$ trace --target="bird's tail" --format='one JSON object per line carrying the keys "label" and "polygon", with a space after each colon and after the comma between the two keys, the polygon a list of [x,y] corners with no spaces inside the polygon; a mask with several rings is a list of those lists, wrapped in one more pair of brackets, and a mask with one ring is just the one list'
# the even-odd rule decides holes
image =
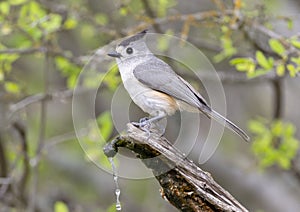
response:
{"label": "bird's tail", "polygon": [[203,110],[202,108],[202,110],[208,117],[212,118],[217,121],[221,124],[225,125],[227,128],[231,130],[242,138],[247,142],[251,141],[250,140],[250,137],[241,129],[232,122],[215,111],[208,107]]}

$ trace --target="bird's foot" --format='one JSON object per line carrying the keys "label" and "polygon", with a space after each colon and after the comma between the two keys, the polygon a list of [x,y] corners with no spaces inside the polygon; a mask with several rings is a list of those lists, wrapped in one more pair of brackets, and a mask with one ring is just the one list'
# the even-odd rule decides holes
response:
{"label": "bird's foot", "polygon": [[151,122],[149,118],[147,117],[143,117],[145,118],[142,118],[138,121],[140,122],[131,122],[134,126],[142,128],[146,128],[144,127],[150,128],[151,124]]}
{"label": "bird's foot", "polygon": [[147,133],[147,140],[148,140],[151,134],[151,130],[150,132],[151,126],[151,120],[147,117],[145,117],[141,119],[140,118],[139,122],[131,122],[134,126],[138,127]]}
{"label": "bird's foot", "polygon": [[159,120],[156,117],[152,118],[145,117],[141,119],[140,118],[139,122],[132,122],[133,125],[139,128],[147,133],[148,135],[147,140],[150,137],[151,133],[154,133],[160,136],[162,136],[165,132],[166,124],[166,120],[167,119],[163,118]]}

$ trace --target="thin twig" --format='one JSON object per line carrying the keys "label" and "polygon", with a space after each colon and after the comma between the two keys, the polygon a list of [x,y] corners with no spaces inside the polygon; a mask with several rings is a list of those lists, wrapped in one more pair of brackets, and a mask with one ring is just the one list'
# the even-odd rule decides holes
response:
{"label": "thin twig", "polygon": [[[39,172],[38,167],[39,169],[39,163],[41,155],[41,151],[44,146],[46,128],[46,124],[47,106],[47,102],[45,101],[41,101],[40,122],[40,129],[38,141],[38,145],[36,151],[35,156],[31,165],[33,166],[33,178],[31,194],[28,209],[28,211],[33,212],[35,212],[34,211],[36,207],[37,191],[38,181]],[[50,63],[49,59],[49,55],[46,51],[45,57],[44,70],[44,92],[47,96],[48,90],[48,84],[49,74],[50,69],[49,67]]]}
{"label": "thin twig", "polygon": [[18,184],[18,189],[19,193],[17,194],[19,197],[21,201],[21,202],[25,204],[27,200],[26,199],[25,188],[26,188],[30,173],[30,168],[28,152],[28,147],[26,135],[26,131],[22,125],[21,123],[15,122],[13,125],[13,126],[19,134],[22,148],[22,152],[24,168],[23,171],[21,178]]}
{"label": "thin twig", "polygon": [[276,39],[280,41],[286,48],[287,49],[287,53],[290,55],[294,54],[299,56],[300,54],[300,50],[294,47],[293,45],[286,41],[286,37],[274,31],[255,21],[251,20],[247,20],[244,25],[243,29],[246,34],[255,45],[261,50],[270,54],[274,54],[274,51],[269,47],[268,42],[269,39]]}
{"label": "thin twig", "polygon": [[44,52],[45,50],[45,48],[43,47],[39,47],[37,48],[19,48],[21,49],[15,48],[1,49],[0,52],[0,54],[31,54],[39,52]]}
{"label": "thin twig", "polygon": [[[298,160],[296,156],[291,162],[291,170],[290,170],[296,179],[299,183],[300,185],[300,171],[298,167],[297,166],[299,160],[299,156],[298,158]],[[298,154],[299,155],[299,151]]]}
{"label": "thin twig", "polygon": [[0,175],[0,200],[2,200],[5,195],[5,194],[7,190],[10,185],[11,181],[11,179],[12,178],[8,177],[8,166],[6,156],[6,152],[4,147],[4,143],[2,139],[2,134],[0,134],[0,172],[1,170]]}
{"label": "thin twig", "polygon": [[283,116],[283,107],[284,103],[283,90],[282,85],[283,87],[283,83],[281,79],[276,79],[272,81],[274,94],[274,112],[273,117],[276,121],[276,119],[281,119]]}
{"label": "thin twig", "polygon": [[0,135],[0,177],[7,177],[7,166],[6,153],[4,145],[5,142],[3,142],[1,133]]}
{"label": "thin twig", "polygon": [[10,106],[10,113],[11,115],[27,107],[32,104],[37,103],[44,101],[54,100],[56,99],[60,100],[68,98],[71,98],[73,95],[73,90],[67,89],[69,90],[60,91],[46,94],[42,93],[29,96],[14,104]]}

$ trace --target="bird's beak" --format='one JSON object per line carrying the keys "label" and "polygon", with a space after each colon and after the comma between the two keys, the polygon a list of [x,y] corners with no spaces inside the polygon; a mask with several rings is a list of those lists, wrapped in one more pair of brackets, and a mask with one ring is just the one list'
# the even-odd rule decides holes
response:
{"label": "bird's beak", "polygon": [[121,56],[122,55],[114,50],[110,52],[109,51],[108,56],[109,56],[117,58],[120,58]]}

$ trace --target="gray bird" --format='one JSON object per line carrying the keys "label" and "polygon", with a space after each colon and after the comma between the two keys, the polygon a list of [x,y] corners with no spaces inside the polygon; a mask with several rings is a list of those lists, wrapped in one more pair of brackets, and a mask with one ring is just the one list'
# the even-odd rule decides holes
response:
{"label": "gray bird", "polygon": [[138,124],[142,127],[150,123],[155,122],[172,115],[178,110],[184,110],[192,112],[200,112],[224,125],[237,134],[246,141],[251,140],[245,132],[230,121],[215,111],[209,106],[204,98],[186,81],[181,77],[175,73],[171,67],[152,53],[147,46],[143,38],[147,31],[145,30],[137,34],[124,40],[117,46],[115,51],[108,53],[109,56],[116,58],[120,74],[125,88],[136,105],[137,105],[145,112],[149,114],[151,118],[145,119]]}

